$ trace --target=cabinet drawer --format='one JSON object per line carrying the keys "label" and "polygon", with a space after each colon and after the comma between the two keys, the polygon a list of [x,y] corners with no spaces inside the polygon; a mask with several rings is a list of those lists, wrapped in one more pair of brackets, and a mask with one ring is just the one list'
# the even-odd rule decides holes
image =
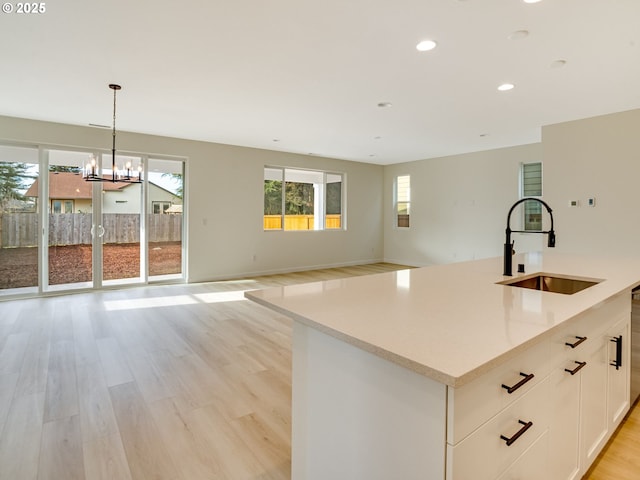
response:
{"label": "cabinet drawer", "polygon": [[[573,357],[581,357],[589,354],[600,347],[596,339],[601,337],[604,332],[612,323],[629,316],[630,310],[630,305],[628,293],[618,295],[598,306],[593,308],[571,320],[567,321],[551,339],[550,344],[550,354],[552,358],[552,363],[556,365],[567,360],[573,360]],[[575,345],[574,349],[567,344]]]}
{"label": "cabinet drawer", "polygon": [[548,432],[544,432],[542,436],[537,439],[497,480],[548,480],[551,478],[548,474],[547,464]]}
{"label": "cabinet drawer", "polygon": [[[447,445],[447,480],[489,480],[494,479],[518,458],[539,437],[547,430],[549,410],[548,404],[549,392],[549,379],[547,375],[526,394],[522,396],[472,434],[455,446]],[[508,447],[506,438],[515,439]],[[530,427],[525,428],[530,421]]]}
{"label": "cabinet drawer", "polygon": [[[451,445],[455,445],[466,437],[477,428],[504,408],[521,397],[538,383],[550,372],[551,366],[549,355],[549,343],[546,341],[534,346],[475,380],[459,388],[448,388],[448,403],[447,442]],[[502,386],[513,387],[511,392]],[[526,375],[534,375],[529,380]]]}

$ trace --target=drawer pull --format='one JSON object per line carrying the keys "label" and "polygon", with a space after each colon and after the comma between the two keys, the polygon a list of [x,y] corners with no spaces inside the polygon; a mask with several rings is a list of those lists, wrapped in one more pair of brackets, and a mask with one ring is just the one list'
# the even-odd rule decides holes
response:
{"label": "drawer pull", "polygon": [[529,374],[527,374],[520,372],[520,376],[525,377],[513,386],[508,386],[504,384],[502,384],[502,388],[506,389],[508,394],[511,394],[521,387],[529,381],[534,378],[534,374],[533,373]]}
{"label": "drawer pull", "polygon": [[533,422],[529,421],[530,422],[525,422],[521,420],[518,420],[519,425],[520,424],[524,426],[510,438],[503,435],[500,436],[501,439],[506,441],[506,446],[510,446],[523,434],[533,425]]}
{"label": "drawer pull", "polygon": [[572,370],[567,368],[563,369],[565,370],[565,372],[572,374],[570,375],[574,375],[585,366],[586,366],[587,362],[583,362],[575,361],[576,364],[578,364],[578,366]]}
{"label": "drawer pull", "polygon": [[575,338],[578,339],[575,343],[572,343],[566,342],[565,345],[571,347],[572,349],[575,348],[582,343],[587,340],[587,337],[576,336]]}
{"label": "drawer pull", "polygon": [[610,363],[611,366],[615,366],[617,371],[622,365],[622,335],[619,335],[621,336],[611,338],[611,342],[616,342],[616,357],[614,361]]}

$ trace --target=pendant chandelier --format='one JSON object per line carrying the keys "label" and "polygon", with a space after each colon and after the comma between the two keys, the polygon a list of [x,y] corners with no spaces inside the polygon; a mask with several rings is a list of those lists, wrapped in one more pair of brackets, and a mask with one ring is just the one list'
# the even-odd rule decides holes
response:
{"label": "pendant chandelier", "polygon": [[112,139],[112,162],[111,175],[104,176],[100,172],[94,157],[86,166],[83,173],[84,180],[92,182],[135,183],[142,183],[142,165],[138,166],[137,170],[137,174],[132,175],[132,167],[130,162],[118,169],[116,165],[116,94],[122,87],[116,84],[108,84],[109,88],[113,90],[113,116]]}

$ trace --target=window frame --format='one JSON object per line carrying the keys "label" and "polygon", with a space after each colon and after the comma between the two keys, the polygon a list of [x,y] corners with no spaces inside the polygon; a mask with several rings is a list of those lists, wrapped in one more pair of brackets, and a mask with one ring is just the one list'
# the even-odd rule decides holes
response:
{"label": "window frame", "polygon": [[172,202],[170,201],[151,201],[151,210],[153,210],[149,213],[156,214],[155,209],[156,205],[160,207],[160,211],[156,213],[159,214],[166,214],[166,210],[172,206]]}
{"label": "window frame", "polygon": [[[403,174],[394,176],[393,191],[393,209],[394,228],[400,230],[411,229],[411,223],[410,219],[411,215],[411,174]],[[406,201],[402,201],[398,198],[400,194],[399,179],[407,177],[408,179],[408,192]],[[399,207],[401,203],[406,205],[406,225],[401,225],[399,210]]]}
{"label": "window frame", "polygon": [[[267,232],[274,231],[298,232],[319,231],[346,231],[346,173],[337,171],[287,166],[269,165],[264,165],[263,170],[263,181],[262,186],[263,196],[263,231]],[[314,219],[313,228],[286,228],[286,200],[287,184],[292,181],[287,179],[287,171],[314,174],[318,174],[322,176],[322,183],[312,183],[314,186],[314,214],[312,215]],[[276,170],[281,172],[281,188],[280,211],[280,228],[265,228],[265,222],[265,185],[267,170]],[[328,192],[327,185],[330,183],[340,183],[340,227],[337,228],[327,227],[327,196]],[[330,176],[336,176],[340,177],[340,182],[327,182]],[[319,198],[321,200],[320,204],[317,203]],[[318,218],[322,219],[320,222]]]}
{"label": "window frame", "polygon": [[[520,199],[527,198],[536,198],[542,200],[544,191],[543,172],[543,161],[532,161],[530,162],[523,162],[520,164],[519,177],[519,195]],[[522,230],[526,232],[540,232],[542,229],[542,206],[540,203],[524,202],[522,210]],[[540,193],[539,195],[525,195],[525,189],[526,185],[525,178],[527,167],[534,165],[539,165],[540,177],[539,189]],[[526,209],[529,203],[534,210],[539,211],[540,217],[540,223],[533,228],[527,218],[527,214],[532,211]]]}
{"label": "window frame", "polygon": [[[70,214],[75,213],[75,201],[72,199],[57,198],[50,200],[50,213],[55,214]],[[59,203],[60,211],[56,213],[55,208],[57,203]],[[67,207],[70,207],[70,211],[69,211]]]}

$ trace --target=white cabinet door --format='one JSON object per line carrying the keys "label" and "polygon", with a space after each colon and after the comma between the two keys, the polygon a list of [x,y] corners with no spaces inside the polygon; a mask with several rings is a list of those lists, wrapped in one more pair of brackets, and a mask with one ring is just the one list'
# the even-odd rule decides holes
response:
{"label": "white cabinet door", "polygon": [[607,410],[607,396],[608,381],[607,377],[609,366],[608,356],[609,350],[609,338],[601,335],[596,341],[597,348],[593,349],[586,359],[587,364],[581,371],[581,398],[582,402],[581,411],[581,466],[588,466],[594,461],[606,440],[608,431]]}
{"label": "white cabinet door", "polygon": [[564,369],[572,370],[578,366],[567,360],[552,372],[550,378],[551,383],[550,388],[552,398],[550,405],[552,405],[549,429],[549,478],[560,480],[573,480],[579,478],[580,471],[579,454],[580,391],[581,372],[577,372],[573,375]]}
{"label": "white cabinet door", "polygon": [[624,417],[628,410],[630,402],[629,383],[630,361],[630,319],[626,318],[615,325],[612,329],[608,331],[610,337],[609,348],[609,361],[608,390],[609,394],[608,409],[608,418],[610,431],[614,431],[616,427]]}

